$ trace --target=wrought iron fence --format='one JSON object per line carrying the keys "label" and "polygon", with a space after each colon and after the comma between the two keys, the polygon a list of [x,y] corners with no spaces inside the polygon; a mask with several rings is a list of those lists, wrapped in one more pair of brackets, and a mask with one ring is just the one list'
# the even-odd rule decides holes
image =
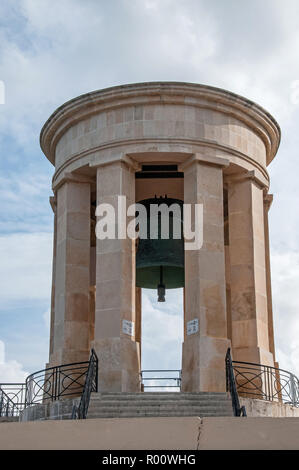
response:
{"label": "wrought iron fence", "polygon": [[80,403],[76,417],[86,417],[89,403],[90,395],[92,391],[97,391],[98,373],[98,359],[94,350],[92,350],[89,361],[62,365],[38,371],[28,376],[25,383],[15,383],[11,384],[7,383],[0,384],[0,417],[7,416],[18,416],[23,409],[31,405],[45,403],[63,398],[81,397]]}
{"label": "wrought iron fence", "polygon": [[245,397],[250,398],[263,399],[269,401],[278,401],[298,407],[299,405],[299,380],[295,375],[285,370],[265,365],[253,363],[249,363],[237,361],[232,361],[232,367],[234,372],[235,382],[239,395]]}
{"label": "wrought iron fence", "polygon": [[24,404],[19,403],[15,403],[5,392],[0,385],[0,417],[11,417],[18,416],[20,412],[24,407]]}
{"label": "wrought iron fence", "polygon": [[97,392],[98,388],[98,358],[94,350],[92,349],[85,381],[83,392],[81,396],[80,402],[78,407],[74,405],[72,413],[72,419],[86,419],[90,400],[91,392]]}
{"label": "wrought iron fence", "polygon": [[[0,386],[0,390],[2,390],[9,399],[13,402],[14,406],[15,413],[24,409],[25,405],[26,389],[25,383],[1,383]],[[0,403],[0,417],[2,412],[1,401]]]}
{"label": "wrought iron fence", "polygon": [[28,406],[35,404],[58,400],[63,397],[68,398],[82,395],[89,364],[89,360],[85,362],[66,364],[38,371],[28,376],[26,380],[26,395],[25,404]]}
{"label": "wrought iron fence", "polygon": [[225,359],[226,369],[226,389],[228,393],[229,391],[231,396],[232,402],[232,407],[234,412],[234,416],[242,416],[246,417],[246,411],[245,406],[240,406],[239,398],[235,378],[232,359],[231,355],[230,348],[228,348]]}
{"label": "wrought iron fence", "polygon": [[166,388],[167,389],[176,389],[176,391],[181,391],[181,370],[144,370],[140,372],[141,378],[141,382],[144,389],[154,389],[157,391],[162,388],[164,392]]}
{"label": "wrought iron fence", "polygon": [[[89,361],[62,365],[38,371],[27,377],[26,383],[0,384],[0,416],[17,416],[27,406],[70,397],[81,397],[79,406],[73,409],[73,418],[86,418],[91,392],[97,391],[98,373],[98,359],[93,349]],[[245,407],[240,407],[239,397],[257,398],[272,401],[278,401],[299,407],[299,379],[293,374],[284,370],[260,364],[235,361],[231,359],[230,348],[225,356],[227,389],[231,395],[235,416],[246,415]],[[140,376],[144,389],[164,390],[181,390],[181,370],[142,370]]]}

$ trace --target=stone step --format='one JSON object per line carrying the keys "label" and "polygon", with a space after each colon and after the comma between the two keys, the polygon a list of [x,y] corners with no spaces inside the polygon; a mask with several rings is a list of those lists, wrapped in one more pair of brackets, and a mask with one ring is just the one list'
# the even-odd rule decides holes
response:
{"label": "stone step", "polygon": [[126,416],[145,416],[150,415],[161,416],[159,415],[168,416],[183,416],[187,415],[192,416],[202,416],[208,414],[213,413],[217,416],[233,416],[233,409],[228,409],[206,408],[207,409],[198,408],[196,409],[174,410],[158,410],[160,409],[145,410],[89,410],[88,417],[97,416],[101,417],[102,416],[117,417],[125,415]]}
{"label": "stone step", "polygon": [[100,395],[109,396],[119,396],[123,395],[130,396],[144,396],[144,397],[152,395],[155,396],[179,396],[177,397],[184,396],[206,396],[210,395],[221,396],[228,396],[226,392],[169,392],[161,392],[155,391],[157,392],[92,392],[93,397],[94,396]]}
{"label": "stone step", "polygon": [[148,400],[154,400],[158,401],[173,400],[177,401],[182,400],[206,400],[213,399],[222,400],[226,400],[230,399],[227,394],[213,394],[209,393],[203,394],[174,394],[170,395],[165,393],[161,394],[152,393],[152,394],[134,394],[121,393],[117,395],[115,394],[111,394],[91,393],[91,400],[129,400],[133,401]]}
{"label": "stone step", "polygon": [[223,405],[219,404],[207,404],[203,405],[201,404],[189,406],[183,406],[183,407],[164,404],[165,405],[160,405],[142,406],[142,407],[130,405],[128,406],[105,406],[107,405],[99,406],[89,406],[89,413],[106,411],[109,412],[114,412],[116,413],[125,411],[129,412],[142,411],[167,411],[182,412],[190,410],[193,411],[206,410],[229,411],[233,410],[231,404],[227,404]]}
{"label": "stone step", "polygon": [[228,408],[232,406],[232,404],[228,402],[220,402],[208,401],[210,402],[184,403],[180,404],[176,403],[170,403],[166,402],[160,403],[153,402],[141,403],[137,403],[135,404],[122,402],[122,403],[113,402],[111,403],[104,402],[102,403],[98,403],[90,402],[89,409],[125,409],[147,408],[172,409],[179,409],[199,407],[204,408]]}
{"label": "stone step", "polygon": [[91,402],[96,403],[132,403],[136,404],[157,403],[169,403],[176,404],[176,403],[180,404],[205,403],[215,402],[222,403],[230,402],[232,401],[226,398],[208,397],[201,398],[199,397],[190,399],[182,398],[177,400],[173,398],[163,399],[157,399],[148,397],[147,399],[136,398],[135,400],[127,399],[126,397],[122,397],[118,399],[114,398],[105,397],[99,398],[95,398],[91,397]]}
{"label": "stone step", "polygon": [[177,410],[113,410],[104,410],[94,411],[90,410],[88,413],[88,418],[93,417],[100,417],[107,416],[111,417],[130,416],[134,417],[137,416],[200,416],[204,416],[207,414],[213,414],[216,416],[232,416],[234,411],[227,409],[226,410],[211,408],[206,409],[199,409]]}
{"label": "stone step", "polygon": [[194,393],[160,392],[145,392],[133,393],[111,392],[109,393],[92,393],[89,407],[88,418],[108,418],[131,417],[154,417],[203,416],[233,416],[232,406],[230,397],[225,393],[204,392]]}
{"label": "stone step", "polygon": [[221,401],[207,400],[205,401],[183,402],[169,402],[165,401],[161,402],[135,402],[137,403],[131,402],[126,402],[124,401],[120,402],[114,401],[116,402],[100,401],[95,402],[90,400],[89,406],[92,407],[97,407],[97,408],[105,406],[110,407],[133,407],[135,408],[151,406],[164,406],[181,408],[193,406],[232,406],[232,403],[228,401]]}
{"label": "stone step", "polygon": [[196,412],[188,410],[190,411],[182,412],[171,411],[163,412],[127,412],[113,413],[109,412],[93,413],[88,413],[87,419],[106,418],[127,418],[150,417],[180,417],[184,416],[213,417],[233,416],[233,412],[229,411],[201,410]]}

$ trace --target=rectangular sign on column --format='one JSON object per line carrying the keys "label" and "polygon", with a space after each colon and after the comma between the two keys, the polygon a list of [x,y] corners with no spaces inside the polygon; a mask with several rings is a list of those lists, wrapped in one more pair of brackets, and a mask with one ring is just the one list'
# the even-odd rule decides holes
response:
{"label": "rectangular sign on column", "polygon": [[126,320],[123,320],[122,323],[122,329],[123,333],[124,333],[130,336],[134,336],[134,322]]}
{"label": "rectangular sign on column", "polygon": [[194,334],[199,331],[199,325],[198,320],[197,318],[187,322],[187,334],[188,336]]}

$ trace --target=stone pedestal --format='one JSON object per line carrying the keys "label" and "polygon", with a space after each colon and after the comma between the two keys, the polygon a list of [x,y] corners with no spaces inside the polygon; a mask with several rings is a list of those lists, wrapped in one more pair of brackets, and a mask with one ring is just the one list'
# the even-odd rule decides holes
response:
{"label": "stone pedestal", "polygon": [[[193,162],[184,170],[184,204],[203,204],[203,247],[198,250],[185,251],[185,335],[183,347],[182,370],[182,391],[207,391],[224,392],[226,385],[224,361],[226,351],[230,344],[227,338],[225,267],[224,254],[223,202],[223,179],[222,166],[226,163],[224,161],[213,164],[206,159],[202,162],[197,155]],[[198,320],[199,328],[197,332],[188,335],[187,330],[188,321]]]}
{"label": "stone pedestal", "polygon": [[[123,239],[97,239],[96,270],[96,301],[95,324],[95,338],[93,345],[99,359],[99,391],[140,391],[140,365],[139,344],[136,340],[135,281],[135,241],[127,238],[125,233]],[[109,203],[114,207],[117,221],[118,213],[118,196],[126,196],[128,205],[135,202],[135,172],[122,162],[117,162],[112,164],[99,167],[97,171],[97,204]],[[131,335],[126,333],[126,321],[134,327]],[[116,237],[119,225],[116,221]]]}

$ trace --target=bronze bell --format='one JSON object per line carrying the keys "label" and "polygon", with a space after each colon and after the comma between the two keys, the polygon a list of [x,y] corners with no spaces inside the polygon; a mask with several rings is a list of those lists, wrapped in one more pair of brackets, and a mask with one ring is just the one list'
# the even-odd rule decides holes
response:
{"label": "bronze bell", "polygon": [[[184,249],[183,226],[183,201],[166,197],[157,197],[139,201],[146,209],[146,229],[143,233],[147,233],[147,238],[139,238],[138,243],[136,257],[136,286],[150,289],[157,288],[158,294],[158,301],[162,302],[165,301],[165,290],[168,289],[184,287]],[[164,240],[161,236],[162,232],[161,229],[164,215],[159,214],[158,219],[156,219],[157,227],[157,239],[151,238],[151,226],[154,222],[151,216],[151,203],[156,205],[165,204],[168,208],[173,204],[178,204],[179,212],[169,212],[169,219],[165,219],[165,223],[169,223],[169,238]],[[178,235],[173,231],[180,223],[180,238],[176,238]],[[141,227],[139,227],[139,234],[142,233]]]}

